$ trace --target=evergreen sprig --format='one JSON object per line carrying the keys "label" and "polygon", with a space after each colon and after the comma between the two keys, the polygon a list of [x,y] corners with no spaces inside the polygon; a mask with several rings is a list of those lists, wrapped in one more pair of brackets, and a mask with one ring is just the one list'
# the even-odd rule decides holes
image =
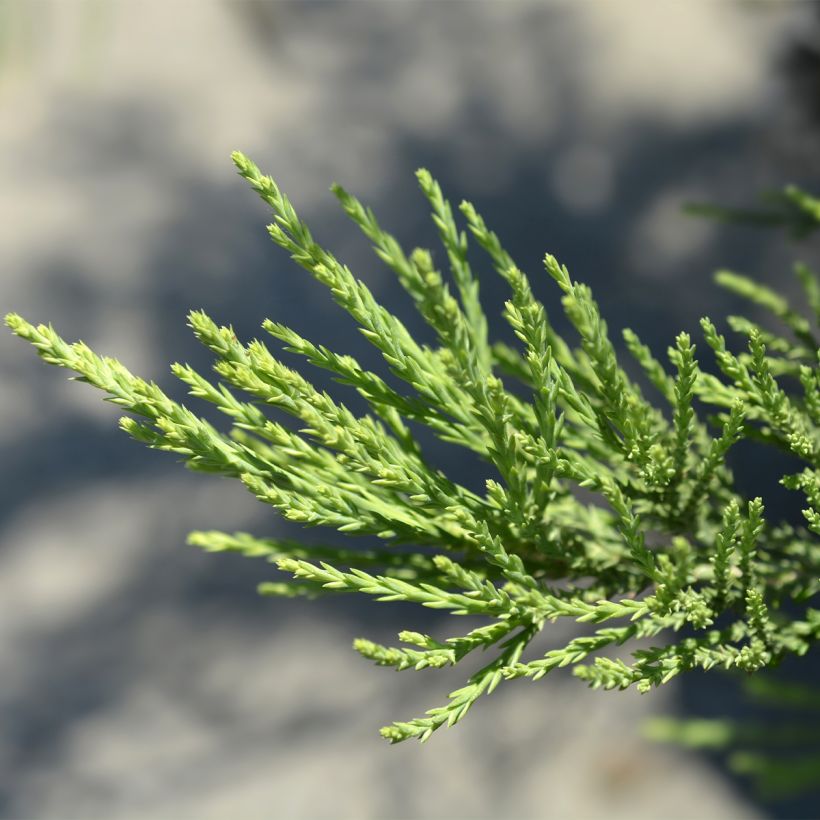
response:
{"label": "evergreen sprig", "polygon": [[[734,668],[751,672],[808,650],[820,635],[820,613],[809,605],[820,588],[820,379],[816,333],[810,320],[778,294],[737,273],[719,272],[717,282],[771,313],[789,339],[742,317],[730,317],[729,326],[747,338],[747,351],[732,352],[716,325],[704,318],[703,333],[721,376],[701,370],[690,335],[680,333],[669,351],[672,372],[628,329],[625,344],[661,400],[654,405],[624,369],[592,293],[550,254],[544,259],[581,346],[558,335],[525,276],[472,205],[461,203],[465,227],[427,170],[417,175],[447,257],[450,283],[425,249],[406,253],[366,207],[338,185],[333,189],[340,203],[411,297],[438,342],[422,345],[347,267],[319,243],[278,186],[241,153],[235,153],[236,168],[272,210],[271,238],[322,284],[382,356],[398,384],[270,319],[262,327],[285,350],[330,373],[365,399],[370,412],[359,416],[283,362],[262,340],[243,341],[199,310],[188,316],[194,335],[216,357],[211,380],[184,363],[171,368],[194,398],[211,403],[229,418],[223,431],[83,342],[68,344],[51,328],[9,313],[5,322],[48,362],[71,370],[129,413],[120,424],[129,435],[151,447],[178,453],[191,468],[234,477],[293,522],[378,538],[378,548],[362,549],[215,532],[193,532],[189,542],[211,552],[230,551],[270,561],[287,577],[260,585],[260,593],[287,596],[356,593],[484,618],[487,623],[446,641],[404,630],[397,648],[357,638],[353,648],[380,666],[416,670],[454,665],[479,648],[493,657],[441,706],[381,730],[387,740],[426,739],[439,727],[459,722],[475,702],[505,680],[540,677],[567,665],[593,687],[650,689],[689,669]],[[765,520],[762,498],[744,499],[726,463],[730,448],[743,438],[788,451],[802,467],[782,482],[803,495],[805,526]],[[486,479],[484,493],[464,487],[431,464],[410,425],[426,425],[439,439],[469,448]],[[488,266],[510,287],[504,313],[522,348],[490,343],[478,285]],[[523,658],[532,638],[558,617],[596,626],[539,658]],[[804,226],[820,222],[817,200],[789,188],[786,201]],[[810,310],[819,313],[820,284],[805,265],[795,268]],[[290,425],[273,420],[265,410],[272,406],[296,421]],[[470,256],[470,234],[489,261]],[[529,402],[510,386],[513,378],[532,393]]]}

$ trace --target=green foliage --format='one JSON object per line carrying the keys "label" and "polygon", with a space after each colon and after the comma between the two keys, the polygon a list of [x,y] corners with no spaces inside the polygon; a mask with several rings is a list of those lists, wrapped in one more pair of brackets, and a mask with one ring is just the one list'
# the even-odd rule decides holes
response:
{"label": "green foliage", "polygon": [[[809,606],[820,585],[820,407],[817,344],[810,321],[770,290],[734,273],[720,272],[717,281],[772,313],[794,340],[735,316],[729,325],[747,338],[748,352],[732,352],[713,322],[702,321],[707,351],[711,347],[720,377],[700,369],[696,345],[682,332],[669,352],[669,368],[654,357],[633,332],[625,331],[625,343],[659,396],[653,404],[623,367],[591,291],[550,255],[545,270],[556,283],[580,344],[559,337],[525,276],[470,203],[461,204],[465,230],[429,172],[418,172],[422,194],[429,200],[452,280],[438,270],[433,253],[419,248],[407,255],[364,206],[338,186],[333,189],[346,213],[392,270],[435,335],[436,344],[421,344],[331,252],[319,245],[276,183],[238,152],[236,168],[273,211],[270,237],[326,288],[384,359],[397,387],[348,356],[335,353],[270,320],[262,328],[288,351],[329,372],[368,401],[370,412],[359,416],[287,365],[260,339],[245,343],[201,312],[190,313],[190,327],[216,358],[213,381],[181,363],[171,368],[193,397],[213,404],[229,418],[222,431],[115,361],[10,313],[5,320],[13,332],[32,343],[45,361],[71,370],[129,413],[120,423],[126,433],[151,447],[179,454],[190,468],[233,477],[291,521],[378,538],[379,548],[368,550],[210,532],[193,533],[191,543],[210,551],[232,551],[270,561],[289,579],[262,584],[261,593],[284,596],[356,593],[484,618],[487,624],[445,641],[405,630],[397,648],[358,639],[353,648],[376,664],[402,670],[452,666],[479,649],[491,657],[445,705],[381,730],[387,740],[426,739],[439,727],[460,721],[477,699],[510,678],[539,678],[566,665],[592,687],[649,690],[688,670],[722,668],[752,671],[807,652],[820,635],[820,611]],[[726,461],[729,450],[744,437],[790,453],[797,467],[782,482],[804,498],[805,527],[767,521],[762,500],[741,497]],[[491,343],[468,248],[469,233],[510,288],[504,314],[522,347]],[[487,477],[483,494],[462,486],[430,464],[410,425],[425,425],[440,439],[470,449]],[[565,646],[526,660],[524,653],[533,637],[559,617],[590,626]],[[802,219],[820,221],[816,199],[788,194]],[[799,265],[796,273],[816,311],[820,286],[808,269]],[[264,410],[271,406],[296,419],[294,426],[273,421]]]}
{"label": "green foliage", "polygon": [[775,712],[768,720],[743,721],[721,718],[680,720],[669,718],[654,718],[643,725],[644,735],[653,740],[672,743],[692,749],[716,751],[726,755],[729,768],[739,774],[752,777],[761,796],[765,799],[778,799],[816,790],[820,779],[820,688],[776,680],[763,674],[746,679],[747,698]]}
{"label": "green foliage", "polygon": [[764,206],[757,209],[733,208],[706,203],[691,203],[685,207],[690,214],[728,223],[741,223],[766,227],[784,227],[796,238],[804,238],[814,233],[820,226],[820,199],[807,193],[794,185],[788,185],[781,190],[769,192],[763,196]]}

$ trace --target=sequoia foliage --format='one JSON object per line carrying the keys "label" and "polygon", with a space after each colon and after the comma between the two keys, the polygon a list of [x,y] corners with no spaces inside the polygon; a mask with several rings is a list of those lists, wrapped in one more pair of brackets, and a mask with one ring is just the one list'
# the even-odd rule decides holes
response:
{"label": "sequoia foliage", "polygon": [[[268,339],[246,342],[199,310],[189,314],[190,329],[215,357],[214,376],[208,377],[182,363],[171,366],[196,400],[213,404],[228,417],[223,430],[112,359],[100,356],[80,341],[69,345],[48,325],[35,326],[14,313],[5,318],[12,331],[33,344],[44,361],[71,370],[129,413],[119,422],[126,433],[152,448],[177,453],[190,468],[231,477],[291,521],[377,539],[373,550],[211,531],[191,533],[190,542],[211,552],[230,551],[272,562],[286,576],[261,585],[262,594],[290,596],[348,592],[481,617],[484,624],[444,639],[404,630],[393,647],[358,638],[354,649],[378,665],[400,670],[453,665],[480,649],[490,658],[445,704],[381,729],[387,740],[426,739],[439,727],[458,723],[477,700],[507,680],[540,678],[562,666],[595,688],[650,690],[689,670],[723,668],[753,672],[809,650],[820,634],[820,610],[810,606],[820,587],[820,379],[816,325],[820,315],[820,281],[805,265],[795,267],[811,320],[777,293],[736,273],[720,271],[716,281],[773,315],[783,330],[775,333],[748,319],[730,316],[726,322],[741,342],[730,345],[716,323],[702,319],[702,341],[679,333],[662,362],[630,330],[624,331],[625,347],[647,375],[643,386],[627,374],[591,291],[550,254],[543,261],[574,331],[569,340],[559,335],[526,276],[470,202],[453,209],[428,171],[417,172],[445,254],[418,248],[408,254],[357,199],[339,186],[332,188],[342,207],[405,289],[437,341],[422,344],[333,253],[320,245],[274,181],[238,152],[237,169],[273,212],[269,235],[348,312],[395,378],[388,379],[272,320],[262,324]],[[786,451],[798,466],[781,481],[802,498],[803,523],[772,520],[761,497],[744,498],[726,461],[743,438],[759,446],[761,465],[772,450]],[[431,464],[414,430],[419,425],[475,454],[487,473],[484,491],[474,492]],[[490,340],[468,237],[483,251],[482,278],[493,268],[510,289],[503,313],[519,342],[518,348]],[[365,398],[370,411],[360,416],[281,360],[278,347],[329,373]],[[525,653],[534,636],[561,617],[588,625],[564,646],[533,658]],[[820,200],[790,188],[785,200],[806,231],[820,225]],[[276,421],[267,408],[285,412],[295,423]],[[715,363],[701,370],[704,354]]]}

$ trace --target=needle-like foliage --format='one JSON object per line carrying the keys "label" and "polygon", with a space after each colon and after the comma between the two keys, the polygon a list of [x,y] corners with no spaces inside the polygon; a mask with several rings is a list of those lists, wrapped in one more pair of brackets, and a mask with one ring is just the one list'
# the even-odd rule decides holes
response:
{"label": "needle-like foliage", "polygon": [[[209,551],[233,551],[271,561],[286,576],[261,585],[262,594],[286,596],[355,593],[484,618],[486,624],[446,639],[405,631],[394,648],[358,638],[353,647],[376,664],[402,670],[453,665],[480,649],[489,659],[444,705],[381,730],[387,740],[427,739],[437,728],[459,722],[478,699],[511,678],[537,679],[565,665],[593,687],[649,690],[688,670],[720,667],[753,671],[809,650],[820,634],[820,612],[809,605],[820,587],[820,388],[816,334],[811,321],[779,295],[735,273],[720,272],[718,282],[770,312],[783,326],[783,336],[736,316],[728,324],[746,337],[747,351],[733,352],[716,325],[703,319],[704,344],[681,332],[670,349],[667,367],[629,330],[625,344],[644,372],[653,400],[624,368],[591,291],[550,254],[544,259],[578,342],[559,336],[525,275],[470,203],[461,204],[464,226],[428,171],[417,174],[445,252],[445,273],[428,250],[406,251],[349,192],[333,187],[344,210],[399,279],[437,341],[422,345],[349,268],[318,243],[277,184],[240,153],[234,154],[236,168],[273,212],[269,236],[322,285],[384,358],[391,381],[271,320],[262,325],[268,336],[361,394],[371,411],[359,416],[280,359],[267,340],[245,342],[198,310],[189,315],[190,328],[216,358],[212,379],[183,364],[172,366],[193,397],[213,404],[229,418],[221,430],[116,362],[11,313],[5,320],[14,333],[34,344],[44,361],[69,369],[128,412],[120,424],[128,434],[151,447],[177,453],[191,468],[233,477],[291,521],[377,538],[379,547],[365,550],[217,532],[193,532],[190,542]],[[732,447],[745,437],[769,447],[788,451],[796,466],[782,482],[804,498],[804,526],[766,520],[763,499],[741,497],[726,461]],[[470,449],[487,477],[483,493],[462,486],[430,463],[410,425],[425,425],[440,439]],[[510,290],[504,312],[521,348],[491,343],[478,289],[481,278],[500,275]],[[533,636],[560,617],[586,624],[567,645],[535,658],[525,653]],[[818,311],[820,286],[806,266],[796,268],[810,307]],[[816,199],[792,193],[790,201],[804,220],[820,221]],[[702,370],[698,359],[710,348],[720,376]],[[296,422],[274,421],[265,409],[277,408]],[[467,250],[472,235],[480,256]]]}

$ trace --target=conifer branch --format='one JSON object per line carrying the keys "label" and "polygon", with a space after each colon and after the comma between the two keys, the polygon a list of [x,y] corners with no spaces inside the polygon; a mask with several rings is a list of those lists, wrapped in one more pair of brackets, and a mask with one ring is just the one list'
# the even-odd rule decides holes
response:
{"label": "conifer branch", "polygon": [[[394,648],[359,637],[353,648],[376,664],[401,670],[450,667],[479,649],[491,657],[443,706],[381,730],[387,740],[428,739],[437,728],[459,722],[476,701],[507,679],[540,677],[566,666],[593,687],[647,691],[691,669],[725,668],[753,672],[809,651],[820,637],[820,535],[820,362],[814,318],[820,318],[820,283],[804,264],[795,267],[811,316],[749,278],[722,270],[717,282],[771,313],[785,328],[780,335],[745,317],[728,317],[728,326],[748,340],[747,350],[734,351],[709,318],[700,323],[720,373],[701,371],[690,335],[681,332],[670,349],[671,373],[629,329],[623,342],[659,395],[659,408],[626,373],[591,291],[548,254],[545,263],[582,346],[573,348],[555,329],[526,276],[471,204],[462,202],[463,231],[436,181],[424,170],[419,175],[450,269],[442,275],[430,250],[406,252],[368,208],[338,185],[333,190],[344,211],[370,241],[377,257],[391,269],[436,337],[438,347],[421,344],[353,272],[317,241],[275,182],[237,152],[236,168],[274,213],[269,236],[324,287],[380,353],[396,382],[269,319],[262,324],[268,339],[244,341],[199,310],[188,315],[195,337],[215,356],[214,375],[206,377],[184,362],[171,367],[195,402],[206,402],[222,412],[223,429],[81,342],[68,344],[52,329],[9,313],[5,323],[43,358],[91,384],[128,414],[119,423],[132,438],[150,447],[175,453],[190,467],[240,480],[255,496],[293,522],[372,538],[368,548],[221,532],[192,532],[189,542],[209,552],[231,552],[272,563],[284,574],[259,585],[260,594],[290,597],[350,593],[482,618],[481,626],[446,640],[405,630]],[[802,495],[803,523],[766,520],[763,498],[744,499],[730,470],[733,446],[745,438],[764,455],[775,446],[800,459],[799,472],[782,477],[781,484]],[[467,249],[468,231],[510,289],[503,313],[520,344],[518,350],[491,339]],[[430,460],[417,435],[418,425],[472,453],[485,490],[467,489]],[[357,413],[281,360],[279,347],[328,372],[368,405]],[[532,637],[560,617],[595,627],[533,660],[521,659]],[[775,223],[820,227],[820,200],[796,189],[785,189]],[[526,388],[515,392],[501,377],[518,379]],[[634,648],[649,637],[657,646]]]}

